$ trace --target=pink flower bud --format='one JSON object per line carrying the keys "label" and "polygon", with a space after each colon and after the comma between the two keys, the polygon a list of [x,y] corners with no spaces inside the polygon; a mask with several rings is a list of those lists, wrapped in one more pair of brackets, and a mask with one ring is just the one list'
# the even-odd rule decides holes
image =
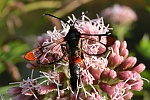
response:
{"label": "pink flower bud", "polygon": [[79,94],[79,98],[81,98],[81,100],[83,99],[84,100],[85,98],[85,94],[86,93],[82,92]]}
{"label": "pink flower bud", "polygon": [[112,47],[113,47],[113,52],[117,54],[119,54],[120,42],[121,41],[116,41]]}
{"label": "pink flower bud", "polygon": [[8,91],[9,94],[12,95],[16,95],[21,93],[22,88],[18,87],[12,87],[14,88],[10,88]]}
{"label": "pink flower bud", "polygon": [[125,69],[131,68],[136,64],[137,58],[135,57],[129,57],[120,65],[119,70],[127,70]]}
{"label": "pink flower bud", "polygon": [[38,36],[37,39],[39,44],[42,45],[42,44],[44,40],[45,39],[41,36]]}
{"label": "pink flower bud", "polygon": [[132,69],[132,71],[136,71],[136,72],[140,73],[144,71],[146,66],[142,63],[138,65]]}
{"label": "pink flower bud", "polygon": [[117,76],[116,71],[112,70],[110,70],[109,76],[111,77],[109,78],[115,79]]}
{"label": "pink flower bud", "polygon": [[29,63],[25,66],[30,69],[35,69],[37,67],[33,64]]}
{"label": "pink flower bud", "polygon": [[120,51],[120,55],[124,57],[125,58],[127,58],[128,54],[129,56],[129,51],[126,49],[124,49]]}
{"label": "pink flower bud", "polygon": [[113,51],[109,56],[108,60],[111,61],[114,57],[116,55]]}
{"label": "pink flower bud", "polygon": [[89,71],[94,78],[95,80],[93,81],[97,83],[100,78],[100,76],[103,71],[104,70],[98,67],[96,69],[95,67],[91,67],[90,66]]}
{"label": "pink flower bud", "polygon": [[124,59],[123,57],[119,55],[116,55],[113,57],[114,58],[109,61],[109,65],[107,65],[113,69],[115,68],[120,64],[121,64]]}
{"label": "pink flower bud", "polygon": [[97,100],[106,100],[99,94],[97,93],[99,92],[92,92],[90,97],[89,95],[86,99],[87,100],[94,100],[92,99]]}
{"label": "pink flower bud", "polygon": [[111,69],[107,68],[103,71],[102,76],[103,80],[104,79],[109,77],[110,70]]}
{"label": "pink flower bud", "polygon": [[129,80],[127,79],[131,80],[134,80],[141,79],[141,77],[139,73],[131,71],[120,71],[122,72],[117,72],[117,74],[118,78],[124,80]]}
{"label": "pink flower bud", "polygon": [[52,84],[54,83],[47,85],[48,86],[40,85],[40,86],[38,90],[38,93],[42,95],[45,94],[46,94],[56,89],[57,89],[57,88],[56,84]]}
{"label": "pink flower bud", "polygon": [[121,43],[120,50],[121,51],[122,51],[127,48],[127,43],[128,42],[124,41]]}
{"label": "pink flower bud", "polygon": [[60,82],[61,83],[65,80],[66,76],[63,72],[59,72],[59,76]]}
{"label": "pink flower bud", "polygon": [[65,91],[64,90],[60,90],[59,93],[61,98],[65,96]]}
{"label": "pink flower bud", "polygon": [[128,84],[132,85],[131,89],[136,91],[140,91],[144,88],[142,87],[143,85],[143,80],[139,79],[140,80],[134,81],[133,80],[128,82]]}
{"label": "pink flower bud", "polygon": [[99,87],[100,85],[100,89],[108,94],[113,94],[114,92],[113,87],[109,85],[106,83],[100,82]]}
{"label": "pink flower bud", "polygon": [[133,97],[133,93],[128,91],[129,92],[125,93],[126,95],[124,97],[125,100],[129,100]]}
{"label": "pink flower bud", "polygon": [[76,93],[74,92],[75,93],[71,93],[70,96],[70,100],[76,100]]}
{"label": "pink flower bud", "polygon": [[104,79],[105,78],[112,78],[113,79],[117,77],[116,71],[112,70],[111,70],[108,68],[106,68],[102,74],[102,78]]}

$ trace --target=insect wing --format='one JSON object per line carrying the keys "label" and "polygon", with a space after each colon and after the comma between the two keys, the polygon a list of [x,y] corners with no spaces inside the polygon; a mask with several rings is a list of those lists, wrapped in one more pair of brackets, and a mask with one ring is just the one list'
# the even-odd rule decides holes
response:
{"label": "insect wing", "polygon": [[[82,51],[87,54],[90,55],[95,55],[95,56],[104,54],[108,49],[108,47],[114,44],[115,40],[115,38],[111,35],[105,34],[99,35],[101,34],[95,34],[93,35],[92,33],[91,37],[88,33],[88,36],[84,36],[83,40],[82,38],[82,44],[81,42],[82,47]],[[84,35],[86,35],[85,33]]]}
{"label": "insect wing", "polygon": [[45,62],[44,61],[45,58],[45,61],[48,61],[45,63],[50,64],[60,61],[63,57],[64,55],[64,51],[61,49],[64,47],[61,47],[61,44],[54,43],[53,45],[50,45],[44,48],[43,47],[44,53],[41,57],[43,59],[43,62],[42,61],[42,60],[39,62],[43,63]]}
{"label": "insect wing", "polygon": [[114,44],[115,40],[114,36],[110,35],[107,35],[106,38],[107,41],[105,45],[106,46],[108,47]]}
{"label": "insect wing", "polygon": [[41,47],[36,48],[28,52],[24,57],[26,60],[31,61],[38,61],[38,63],[43,64],[50,64],[58,61],[63,58],[63,51],[61,45],[63,41],[63,39],[58,39],[60,40],[55,41],[52,43],[47,43],[45,44]]}
{"label": "insect wing", "polygon": [[39,47],[37,48],[36,48],[32,50],[27,53],[26,54],[24,57],[25,59],[29,61],[33,61],[38,60],[36,59],[42,55],[42,52],[40,47]]}

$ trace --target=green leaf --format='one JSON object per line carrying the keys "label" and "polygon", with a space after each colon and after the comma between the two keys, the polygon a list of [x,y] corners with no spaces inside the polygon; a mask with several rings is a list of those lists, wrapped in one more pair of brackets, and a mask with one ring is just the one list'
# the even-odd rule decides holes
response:
{"label": "green leaf", "polygon": [[137,50],[145,57],[149,59],[150,59],[150,41],[148,35],[145,34],[137,47]]}
{"label": "green leaf", "polygon": [[150,6],[147,6],[146,8],[150,13]]}
{"label": "green leaf", "polygon": [[[23,11],[24,10],[26,12],[30,12],[36,10],[45,9],[56,8],[60,8],[62,6],[62,2],[60,1],[39,1],[31,3],[24,5]],[[22,13],[18,10],[20,9],[16,9],[14,12],[15,14],[19,15]]]}
{"label": "green leaf", "polygon": [[8,1],[11,1],[9,0],[0,0],[0,14],[2,12]]}
{"label": "green leaf", "polygon": [[4,71],[5,71],[6,68],[5,67],[1,62],[0,65],[0,74]]}
{"label": "green leaf", "polygon": [[23,60],[21,57],[23,54],[29,50],[29,46],[26,44],[19,40],[14,40],[16,41],[12,41],[6,44],[6,45],[9,49],[9,51],[6,51],[4,50],[0,52],[1,56],[0,61],[10,60],[11,61],[14,63],[17,63]]}
{"label": "green leaf", "polygon": [[13,87],[16,87],[18,85],[9,85],[1,87],[0,88],[0,94],[7,94],[9,89]]}
{"label": "green leaf", "polygon": [[[4,98],[4,100],[9,100],[10,97],[9,98],[8,91],[9,89],[13,87],[16,87],[17,85],[8,85],[8,86],[3,86],[3,87],[0,87],[0,95],[1,97],[0,97],[0,100],[1,100],[1,98]],[[3,100],[3,99],[2,100]]]}

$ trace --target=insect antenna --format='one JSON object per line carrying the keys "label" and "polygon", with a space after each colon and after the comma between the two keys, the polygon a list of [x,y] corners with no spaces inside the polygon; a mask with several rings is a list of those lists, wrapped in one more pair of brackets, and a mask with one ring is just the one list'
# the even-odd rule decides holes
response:
{"label": "insect antenna", "polygon": [[44,15],[49,16],[50,16],[60,20],[66,23],[70,26],[70,25],[71,24],[66,21],[62,19],[51,14],[46,13],[42,15],[46,16]]}
{"label": "insect antenna", "polygon": [[66,23],[70,26],[74,26],[75,24],[82,16],[87,14],[89,12],[87,11],[84,13],[77,19],[73,22],[73,25],[72,25],[66,21],[62,19],[51,14],[46,13],[42,15],[46,16],[44,15],[49,16],[50,16],[60,20]]}

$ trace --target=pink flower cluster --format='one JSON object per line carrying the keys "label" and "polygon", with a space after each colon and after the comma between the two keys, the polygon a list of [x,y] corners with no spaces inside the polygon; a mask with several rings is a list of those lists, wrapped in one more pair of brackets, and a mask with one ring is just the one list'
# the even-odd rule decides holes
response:
{"label": "pink flower cluster", "polygon": [[[92,20],[83,14],[80,20],[75,18],[74,14],[72,19],[70,16],[68,23],[74,23],[74,27],[81,33],[81,52],[83,49],[83,58],[80,62],[81,67],[80,70],[80,81],[79,85],[75,91],[72,91],[70,84],[70,77],[68,60],[66,48],[65,43],[66,43],[63,39],[68,32],[71,27],[66,24],[62,23],[63,30],[57,30],[54,27],[54,31],[47,31],[47,34],[42,34],[44,35],[38,37],[39,46],[40,50],[36,49],[33,55],[37,56],[37,61],[32,61],[26,66],[31,69],[36,69],[40,70],[41,76],[35,79],[29,78],[20,82],[18,87],[12,88],[8,92],[15,97],[11,98],[14,100],[21,100],[22,96],[26,100],[43,100],[43,98],[48,98],[58,100],[105,100],[109,98],[112,100],[121,100],[130,99],[133,95],[132,90],[139,91],[141,90],[143,85],[143,81],[140,74],[145,68],[144,64],[135,65],[137,60],[136,57],[128,57],[128,51],[126,42],[121,43],[117,40],[112,47],[107,47],[104,45],[107,41],[107,36],[102,36],[101,38],[98,36],[82,36],[82,34],[108,34],[109,30],[112,29],[104,25],[103,18],[92,19]],[[104,96],[104,93],[108,95],[108,97]],[[103,55],[97,55],[95,54],[102,54]]]}
{"label": "pink flower cluster", "polygon": [[130,7],[124,6],[120,6],[119,4],[115,4],[113,7],[109,7],[103,10],[101,15],[105,18],[109,20],[110,20],[111,23],[116,24],[124,24],[122,25],[126,24],[130,24],[136,21],[137,20],[137,16],[135,12],[136,11],[133,11]]}
{"label": "pink flower cluster", "polygon": [[100,84],[99,84],[102,91],[106,92],[110,99],[111,98],[113,100],[122,100],[131,99],[131,98],[133,95],[132,90],[139,91],[143,90],[142,89],[143,83],[142,77],[140,75],[141,72],[144,71],[145,67],[142,63],[138,65],[136,65],[137,59],[136,57],[128,57],[128,53],[129,53],[127,48],[127,44],[125,41],[121,43],[118,41],[116,41],[112,48],[113,48],[113,52],[110,55],[108,59],[108,63],[107,68],[106,68],[101,76],[104,81],[100,82]]}

